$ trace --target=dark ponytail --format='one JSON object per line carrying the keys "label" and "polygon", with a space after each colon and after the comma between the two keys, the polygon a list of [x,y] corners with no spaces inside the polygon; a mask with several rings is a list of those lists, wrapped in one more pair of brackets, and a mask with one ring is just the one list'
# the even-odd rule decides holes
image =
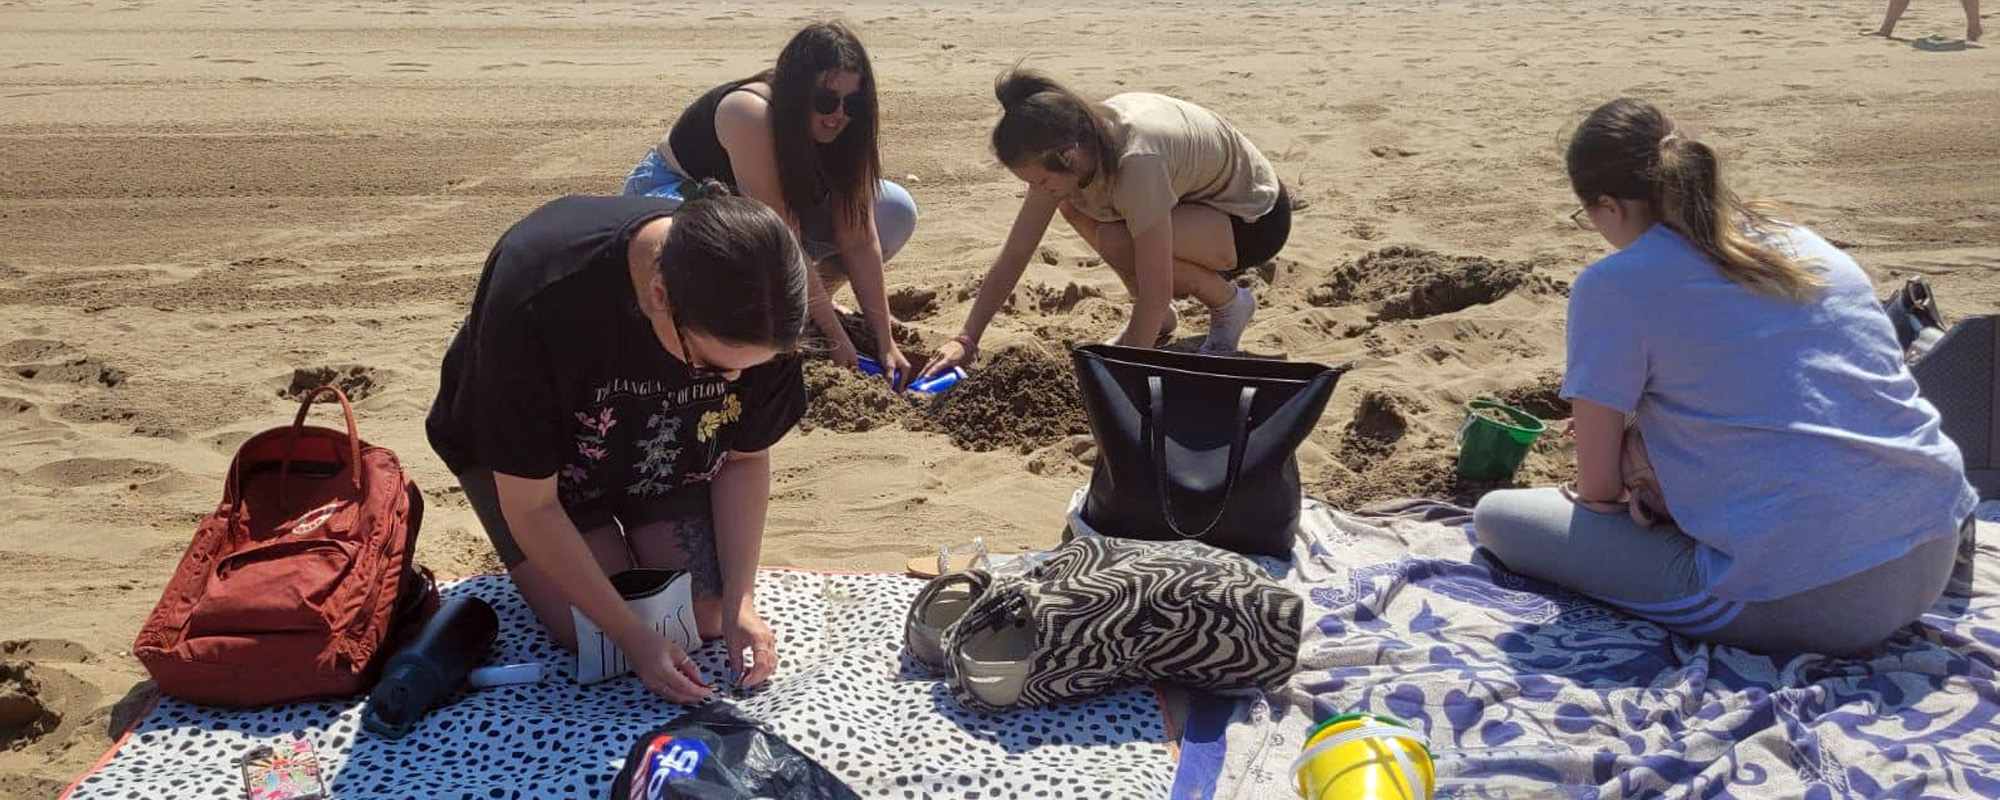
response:
{"label": "dark ponytail", "polygon": [[996,78],[994,91],[1005,113],[992,132],[992,147],[997,159],[1008,168],[1036,164],[1049,171],[1074,174],[1076,169],[1066,156],[1071,147],[1096,155],[1098,174],[1110,175],[1116,171],[1118,155],[1110,136],[1109,123],[1099,108],[1040,71],[1016,67]]}
{"label": "dark ponytail", "polygon": [[657,264],[678,324],[731,343],[769,346],[782,352],[793,350],[803,335],[807,318],[807,269],[797,241],[784,221],[770,207],[749,198],[739,197],[720,181],[705,179],[685,194],[686,200],[674,214]]}
{"label": "dark ponytail", "polygon": [[1648,201],[1668,225],[1711,259],[1724,276],[1758,293],[1801,301],[1811,299],[1827,282],[1800,262],[1752,238],[1751,232],[1768,232],[1781,225],[1771,204],[1741,201],[1722,181],[1719,159],[1711,147],[1683,133],[1659,108],[1642,101],[1622,97],[1597,108],[1575,132],[1565,157],[1574,193],[1587,205],[1604,196]]}

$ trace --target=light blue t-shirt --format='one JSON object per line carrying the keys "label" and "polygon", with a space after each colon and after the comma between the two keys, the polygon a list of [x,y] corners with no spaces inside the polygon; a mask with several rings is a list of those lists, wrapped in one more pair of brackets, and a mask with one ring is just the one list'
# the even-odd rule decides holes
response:
{"label": "light blue t-shirt", "polygon": [[1657,224],[1631,245],[1587,268],[1574,283],[1569,303],[1565,397],[1586,399],[1636,417],[1669,507],[1683,531],[1701,543],[1697,564],[1711,595],[1727,600],[1766,601],[1812,589],[1897,558],[1922,544],[1953,535],[1977,502],[1957,447],[1940,432],[1938,412],[1919,392],[1868,278],[1851,258],[1809,230],[1792,227],[1768,240],[1808,264],[1830,284],[1816,300],[1801,302],[1760,295],[1720,274],[1714,263],[1671,228]]}

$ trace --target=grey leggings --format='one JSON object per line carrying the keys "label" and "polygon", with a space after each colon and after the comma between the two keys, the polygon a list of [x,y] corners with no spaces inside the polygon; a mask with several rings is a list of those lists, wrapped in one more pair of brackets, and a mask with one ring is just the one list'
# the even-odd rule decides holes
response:
{"label": "grey leggings", "polygon": [[1770,601],[1741,603],[1707,596],[1694,561],[1699,543],[1669,523],[1642,528],[1625,515],[1599,514],[1577,507],[1553,488],[1498,491],[1485,495],[1474,510],[1475,530],[1479,542],[1512,571],[1561,584],[1691,637],[1760,652],[1818,652],[1845,656],[1870,651],[1937,602],[1951,576],[1961,538],[1971,536],[1971,521],[1958,537],[1946,537],[1920,546],[1898,558],[1827,585]]}

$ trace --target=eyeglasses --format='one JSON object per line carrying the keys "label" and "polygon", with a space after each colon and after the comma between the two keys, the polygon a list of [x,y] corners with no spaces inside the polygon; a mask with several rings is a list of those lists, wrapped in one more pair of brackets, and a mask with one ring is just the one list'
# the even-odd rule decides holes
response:
{"label": "eyeglasses", "polygon": [[1589,206],[1585,205],[1578,208],[1569,216],[1570,220],[1580,229],[1589,231],[1593,231],[1597,230],[1595,222],[1588,216]]}
{"label": "eyeglasses", "polygon": [[694,351],[692,343],[683,330],[676,312],[668,314],[680,347],[682,359],[690,373],[697,378],[709,378],[721,376],[721,372],[710,365]]}
{"label": "eyeglasses", "polygon": [[822,115],[830,115],[843,108],[850,117],[862,117],[866,109],[867,100],[860,91],[852,92],[845,95],[839,95],[828,89],[815,89],[812,94],[812,106],[815,112]]}

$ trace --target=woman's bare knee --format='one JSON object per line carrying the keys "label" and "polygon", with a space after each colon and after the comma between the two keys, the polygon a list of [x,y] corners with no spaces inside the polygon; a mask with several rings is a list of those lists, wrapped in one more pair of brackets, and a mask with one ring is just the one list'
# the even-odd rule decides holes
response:
{"label": "woman's bare knee", "polygon": [[698,595],[694,600],[697,629],[701,638],[706,641],[722,637],[722,611],[720,598],[709,595]]}
{"label": "woman's bare knee", "polygon": [[575,627],[570,604],[557,587],[532,564],[522,563],[509,570],[509,576],[520,594],[549,635],[564,649],[572,651],[576,649]]}

